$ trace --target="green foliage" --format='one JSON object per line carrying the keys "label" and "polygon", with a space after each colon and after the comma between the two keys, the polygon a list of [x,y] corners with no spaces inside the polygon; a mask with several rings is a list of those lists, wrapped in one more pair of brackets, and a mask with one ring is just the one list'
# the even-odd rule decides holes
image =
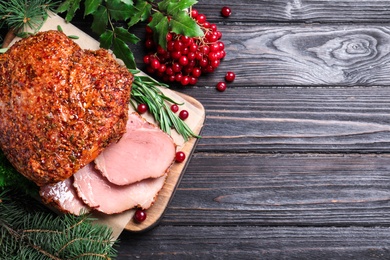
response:
{"label": "green foliage", "polygon": [[15,170],[15,169],[7,159],[2,151],[0,149],[0,189],[6,187],[16,187],[21,191],[27,194],[33,195],[37,195],[38,190],[37,186],[22,175]]}
{"label": "green foliage", "polygon": [[52,213],[42,207],[30,197],[24,195],[18,194],[14,191],[0,189],[0,259],[110,259],[115,256],[116,252],[113,247],[112,230],[105,226],[94,224],[92,219],[87,215],[77,216],[69,215],[63,215],[59,216]]}
{"label": "green foliage", "polygon": [[[116,56],[124,61],[126,65],[129,69],[136,69],[135,64],[134,57],[128,44],[135,44],[140,40],[128,31],[131,27],[140,22],[145,22],[150,16],[154,17],[148,25],[153,29],[156,42],[166,49],[166,36],[169,31],[192,37],[199,37],[203,36],[203,31],[199,26],[188,14],[186,10],[198,2],[195,0],[164,0],[157,3],[151,0],[83,0],[84,8],[84,16],[93,15],[93,21],[91,27],[92,30],[100,36],[101,47],[108,49],[112,48]],[[65,20],[69,22],[74,18],[76,11],[80,9],[81,0],[65,0],[56,11],[60,13],[66,12]],[[119,32],[114,25],[114,21],[121,22],[127,25],[129,28],[123,28]],[[123,37],[123,30],[127,30],[126,37]]]}
{"label": "green foliage", "polygon": [[8,1],[1,1],[4,3],[0,3],[0,25],[5,24],[8,28],[12,28],[16,31],[23,30],[26,26],[32,29],[37,32],[48,16],[48,10],[52,9],[56,6],[56,2],[52,0],[33,0],[29,1],[23,0],[10,0]]}

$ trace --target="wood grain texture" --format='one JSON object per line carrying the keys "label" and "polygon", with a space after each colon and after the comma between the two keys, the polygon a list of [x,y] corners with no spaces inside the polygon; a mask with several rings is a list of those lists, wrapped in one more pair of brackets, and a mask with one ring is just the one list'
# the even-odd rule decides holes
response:
{"label": "wood grain texture", "polygon": [[173,226],[291,226],[390,226],[390,175],[390,155],[368,155],[363,158],[358,154],[344,155],[335,155],[313,154],[306,155],[256,154],[236,154],[198,153],[193,156],[174,198],[161,223],[162,225]]}
{"label": "wood grain texture", "polygon": [[274,88],[250,88],[235,87],[227,89],[223,94],[213,89],[205,88],[188,89],[184,92],[193,96],[206,106],[206,121],[201,138],[196,151],[208,152],[243,153],[247,152],[264,153],[270,152],[297,153],[324,152],[329,153],[350,153],[389,152],[390,134],[390,87],[367,87],[301,88]]}
{"label": "wood grain texture", "polygon": [[[314,22],[328,22],[332,23],[337,22],[369,23],[378,22],[389,22],[390,16],[389,1],[375,1],[361,0],[357,1],[351,0],[327,0],[323,1],[315,0],[262,0],[254,1],[248,0],[244,1],[236,0],[221,0],[211,1],[201,0],[195,6],[199,11],[206,14],[209,19],[213,21],[230,22],[264,22],[275,23],[298,22],[303,22],[307,23]],[[232,10],[232,14],[228,19],[221,17],[220,11],[223,6],[229,6]]]}
{"label": "wood grain texture", "polygon": [[[120,251],[118,260],[133,259],[260,259],[264,260],[285,259],[301,260],[324,259],[340,260],[351,259],[388,259],[389,249],[390,229],[386,227],[371,228],[357,227],[336,228],[332,227],[323,228],[313,227],[302,228],[298,227],[260,227],[254,226],[245,229],[240,226],[222,227],[211,227],[193,226],[190,233],[187,227],[181,226],[163,226],[144,235],[136,236],[123,234],[122,239],[126,240],[127,246]],[[172,229],[176,230],[176,235],[172,236]]]}

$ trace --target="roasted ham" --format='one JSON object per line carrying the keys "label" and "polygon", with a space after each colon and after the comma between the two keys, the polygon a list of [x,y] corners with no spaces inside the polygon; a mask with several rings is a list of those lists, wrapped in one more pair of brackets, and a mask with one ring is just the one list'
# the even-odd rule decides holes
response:
{"label": "roasted ham", "polygon": [[126,210],[136,207],[147,209],[152,205],[165,182],[166,174],[158,178],[151,178],[143,180],[139,182],[124,186],[119,186],[111,183],[100,174],[94,167],[93,163],[91,163],[74,174],[74,185],[80,198],[90,207],[98,211],[108,214],[120,213]]}
{"label": "roasted ham", "polygon": [[162,176],[168,171],[174,160],[176,151],[176,146],[171,137],[156,126],[148,122],[137,113],[133,113],[129,115],[126,127],[126,132],[119,142],[112,144],[103,151],[95,160],[96,168],[112,183],[118,185],[126,185],[134,183],[147,178],[156,178]]}
{"label": "roasted ham", "polygon": [[66,213],[70,213],[76,215],[89,212],[90,208],[82,201],[80,197],[78,197],[77,193],[73,185],[73,176],[63,181],[58,182],[54,184],[48,184],[40,187],[40,195],[44,203],[52,206],[62,212]]}
{"label": "roasted ham", "polygon": [[[79,170],[70,178],[55,184],[51,184],[43,186],[40,193],[45,202],[55,206],[61,211],[74,214],[95,210],[108,214],[116,214],[135,207],[146,209],[152,205],[163,186],[168,173],[175,157],[176,146],[172,138],[156,126],[146,121],[135,112],[129,115],[125,134],[118,143],[111,144],[95,160]],[[99,168],[96,163],[100,163]]]}
{"label": "roasted ham", "polygon": [[107,51],[102,49],[95,51],[83,50],[63,33],[56,31],[46,31],[18,41],[4,54],[0,56],[0,148],[9,160],[18,171],[40,186],[65,180],[97,157],[105,147],[114,142],[118,141],[125,131],[128,114],[128,106],[133,76],[124,66],[119,65],[113,56]]}

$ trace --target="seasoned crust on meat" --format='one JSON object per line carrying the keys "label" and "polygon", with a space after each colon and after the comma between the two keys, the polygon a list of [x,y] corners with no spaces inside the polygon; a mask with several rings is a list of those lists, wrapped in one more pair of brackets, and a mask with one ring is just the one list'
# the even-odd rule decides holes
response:
{"label": "seasoned crust on meat", "polygon": [[79,46],[62,33],[57,31],[50,31],[40,33],[15,43],[4,55],[0,55],[0,148],[18,171],[39,185],[57,182],[65,179],[90,162],[110,143],[118,141],[124,133],[128,116],[128,105],[133,77],[131,73],[124,67],[119,65],[111,54],[102,49],[95,51],[82,50]]}

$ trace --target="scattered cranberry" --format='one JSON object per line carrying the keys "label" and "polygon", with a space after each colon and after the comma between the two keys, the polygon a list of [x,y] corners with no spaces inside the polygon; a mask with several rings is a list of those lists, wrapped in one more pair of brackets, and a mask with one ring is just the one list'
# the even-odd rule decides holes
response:
{"label": "scattered cranberry", "polygon": [[226,83],[224,82],[218,82],[216,86],[216,89],[221,92],[225,91],[227,87]]}
{"label": "scattered cranberry", "polygon": [[180,110],[179,117],[180,119],[184,120],[188,118],[189,114],[187,110],[182,110],[181,112]]}
{"label": "scattered cranberry", "polygon": [[184,161],[186,157],[185,153],[181,151],[180,151],[176,153],[176,157],[175,158],[176,162],[180,163]]}
{"label": "scattered cranberry", "polygon": [[233,82],[235,78],[235,73],[233,72],[227,72],[225,76],[225,80],[228,82]]}
{"label": "scattered cranberry", "polygon": [[137,209],[133,217],[134,221],[138,222],[139,223],[140,223],[146,220],[147,215],[145,211],[146,210],[138,209]]}
{"label": "scattered cranberry", "polygon": [[138,113],[142,114],[146,112],[147,112],[148,108],[149,107],[145,104],[142,103],[138,105],[137,108]]}
{"label": "scattered cranberry", "polygon": [[232,12],[230,8],[226,6],[225,6],[221,9],[221,13],[223,17],[228,17],[230,16]]}
{"label": "scattered cranberry", "polygon": [[178,112],[179,108],[180,107],[176,104],[172,104],[171,107],[171,111],[175,113]]}

